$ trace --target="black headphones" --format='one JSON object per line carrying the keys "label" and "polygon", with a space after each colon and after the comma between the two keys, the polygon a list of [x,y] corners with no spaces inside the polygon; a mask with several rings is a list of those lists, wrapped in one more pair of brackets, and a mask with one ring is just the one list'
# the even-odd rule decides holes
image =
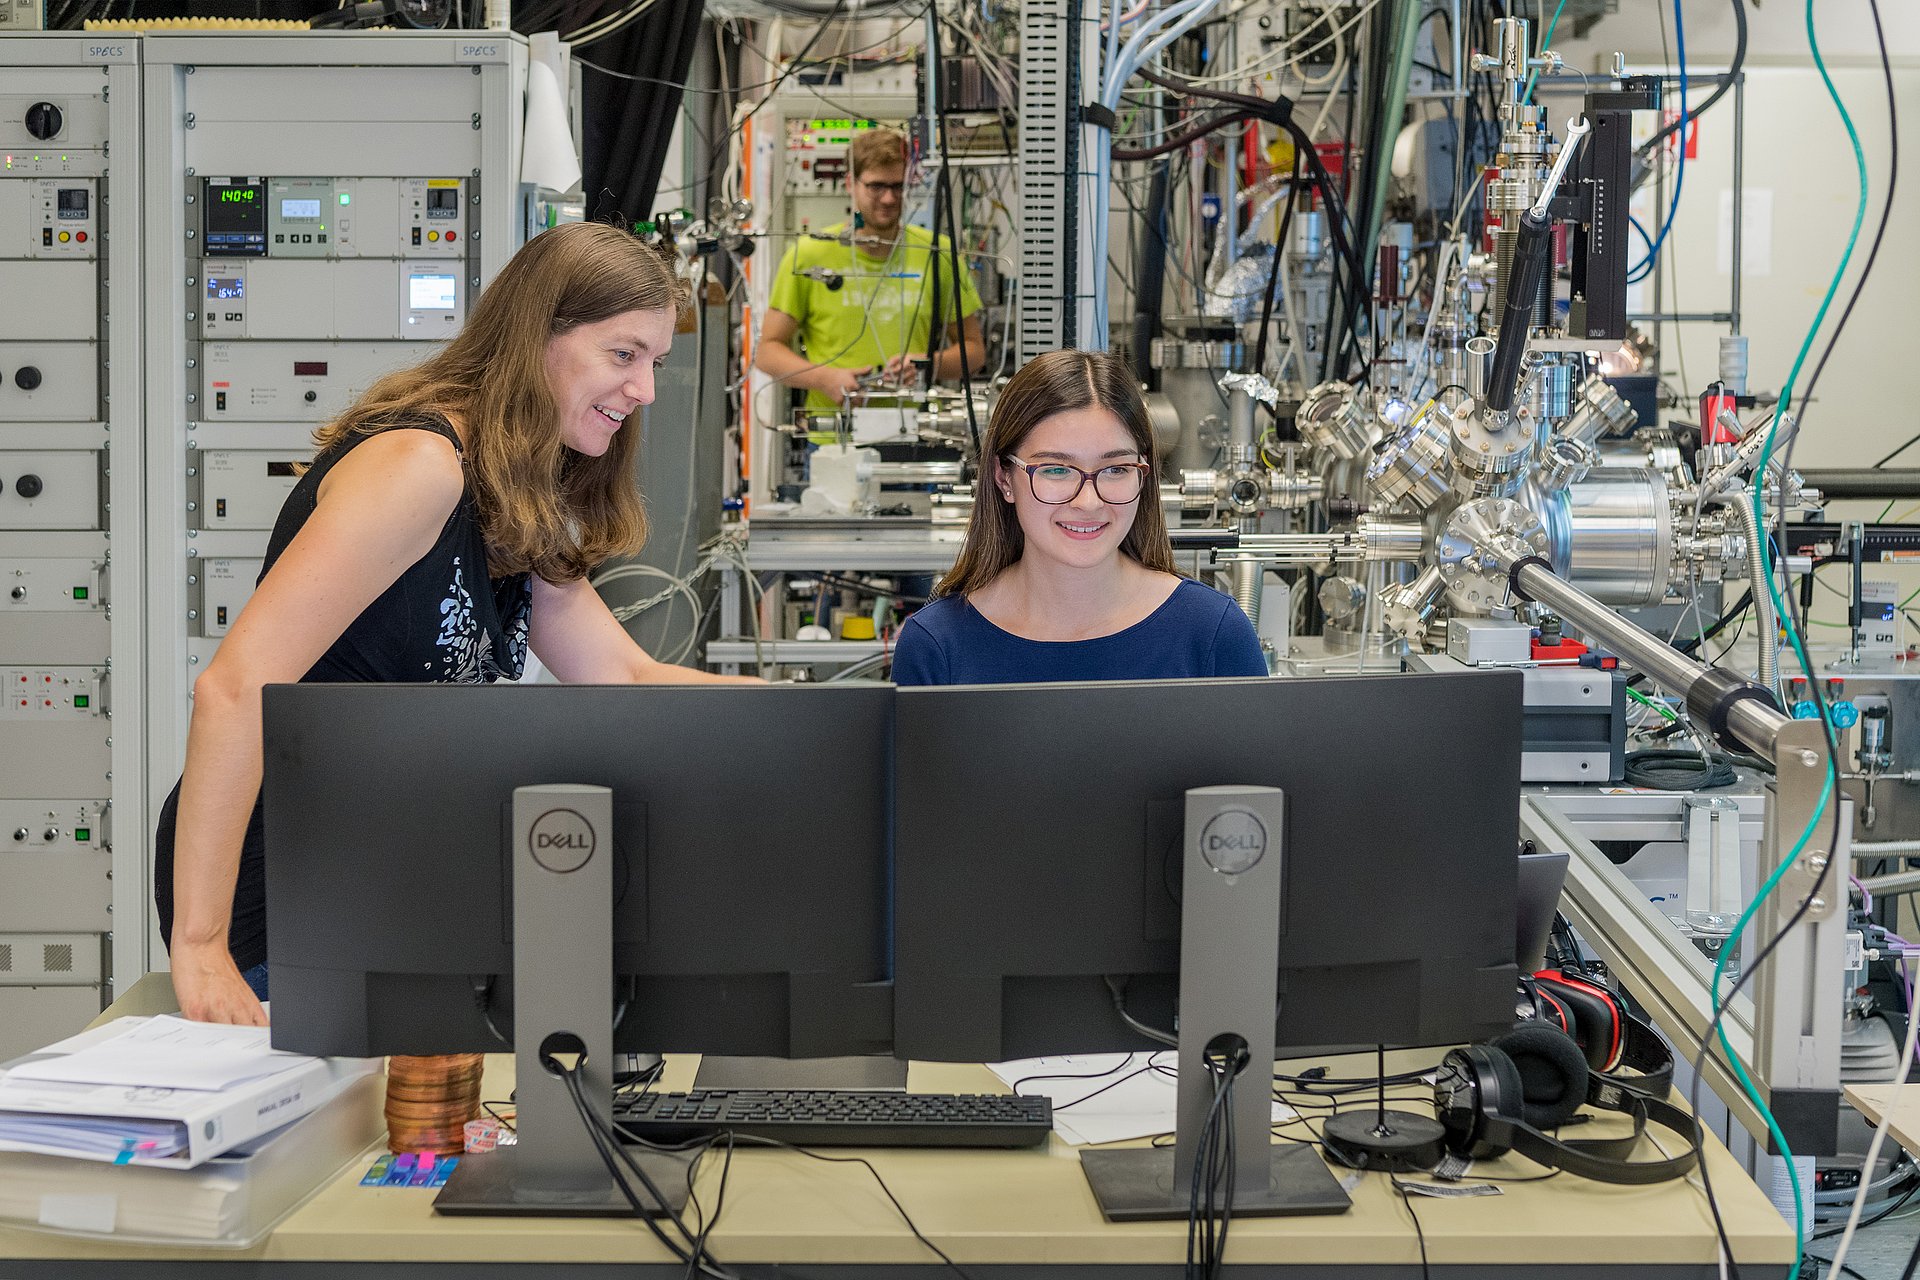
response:
{"label": "black headphones", "polygon": [[[1570,1037],[1581,1050],[1588,1068],[1608,1082],[1660,1100],[1668,1096],[1674,1072],[1674,1057],[1670,1048],[1652,1027],[1634,1015],[1614,992],[1592,980],[1588,974],[1570,968],[1558,970],[1544,969],[1520,980],[1520,1015],[1523,1022],[1536,1021],[1556,1028]],[[1636,1074],[1621,1077],[1623,1067]]]}
{"label": "black headphones", "polygon": [[[1593,1044],[1584,1049],[1566,1032],[1548,1022],[1527,1022],[1490,1043],[1448,1052],[1435,1079],[1435,1113],[1446,1132],[1446,1148],[1460,1157],[1483,1160],[1515,1150],[1537,1163],[1596,1181],[1634,1186],[1682,1178],[1698,1164],[1702,1134],[1696,1118],[1665,1100],[1673,1069],[1672,1054],[1649,1026],[1638,1024],[1665,1056],[1664,1076],[1657,1069],[1635,1082],[1589,1069]],[[1564,1143],[1544,1132],[1569,1122],[1584,1103],[1631,1115],[1634,1131],[1625,1137]],[[1650,1122],[1681,1135],[1688,1149],[1678,1155],[1654,1161],[1628,1161]],[[1632,1065],[1624,1048],[1628,1032],[1623,1024],[1619,1065]]]}

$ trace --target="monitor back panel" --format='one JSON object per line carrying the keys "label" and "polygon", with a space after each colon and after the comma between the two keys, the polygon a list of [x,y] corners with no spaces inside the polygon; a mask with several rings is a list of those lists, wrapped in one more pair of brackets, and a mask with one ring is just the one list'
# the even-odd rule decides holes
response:
{"label": "monitor back panel", "polygon": [[1172,1029],[1179,951],[1184,791],[1217,784],[1278,786],[1286,797],[1277,1043],[1293,1048],[1454,1042],[1512,1027],[1522,681],[1517,671],[1436,675],[900,689],[896,719],[896,1052],[903,1057],[964,1062],[1147,1046],[1119,1020],[1106,977],[1128,975],[1127,1010],[1147,1024]]}
{"label": "monitor back panel", "polygon": [[498,1047],[473,994],[488,983],[494,1023],[512,1027],[511,799],[516,786],[547,783],[597,784],[614,790],[614,956],[625,1006],[616,1042],[633,1048],[795,1056],[887,1050],[886,958],[892,691],[883,685],[795,688],[598,686],[294,685],[267,689],[265,793],[270,964],[276,1045],[330,1053],[444,1052]]}

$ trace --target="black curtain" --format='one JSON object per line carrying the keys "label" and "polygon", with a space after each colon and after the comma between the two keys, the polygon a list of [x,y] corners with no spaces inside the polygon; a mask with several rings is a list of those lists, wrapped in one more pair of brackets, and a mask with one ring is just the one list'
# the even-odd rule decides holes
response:
{"label": "black curtain", "polygon": [[[581,56],[604,67],[642,79],[628,80],[583,67],[583,167],[588,219],[623,218],[632,223],[653,214],[668,146],[701,30],[704,0],[663,0],[623,32],[580,49]],[[665,202],[675,207],[692,203],[676,192]]]}

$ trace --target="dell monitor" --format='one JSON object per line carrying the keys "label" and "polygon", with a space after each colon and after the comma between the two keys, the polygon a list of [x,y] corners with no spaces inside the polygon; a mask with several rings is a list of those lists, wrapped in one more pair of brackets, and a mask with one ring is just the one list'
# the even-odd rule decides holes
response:
{"label": "dell monitor", "polygon": [[[1516,985],[1515,938],[1522,683],[1517,671],[1317,679],[1252,679],[900,689],[896,714],[896,1054],[908,1058],[974,1062],[1150,1046],[1131,1023],[1181,1033],[1182,1133],[1205,1074],[1186,1043],[1199,1006],[1250,983],[1257,985],[1234,1032],[1270,1064],[1274,1049],[1453,1044],[1512,1029]],[[1267,1148],[1266,1081],[1240,1110],[1243,1151]],[[1330,1211],[1345,1205],[1316,1180],[1306,1210],[1236,1204],[1234,1212]],[[1186,1216],[1184,1193],[1155,1211],[1110,1216]]]}
{"label": "dell monitor", "polygon": [[[603,1119],[610,1105],[612,1048],[809,1058],[890,1051],[892,1000],[886,980],[892,690],[887,687],[293,685],[266,689],[264,807],[274,1047],[327,1055],[430,1054],[501,1049],[509,1027],[519,1056],[520,1160],[534,1131],[566,1131],[593,1187],[557,1181],[547,1212],[622,1211],[568,1095],[537,1067],[549,1033],[567,1033],[588,1050],[580,1069]],[[543,1211],[508,1194],[496,1212]],[[682,1171],[655,1180],[684,1188]]]}

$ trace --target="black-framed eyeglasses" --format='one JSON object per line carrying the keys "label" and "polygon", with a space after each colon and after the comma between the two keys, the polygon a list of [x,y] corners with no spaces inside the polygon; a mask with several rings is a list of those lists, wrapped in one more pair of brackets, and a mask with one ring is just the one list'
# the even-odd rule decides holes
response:
{"label": "black-framed eyeglasses", "polygon": [[1133,502],[1140,497],[1150,468],[1147,462],[1111,463],[1091,472],[1069,464],[1058,462],[1027,464],[1011,454],[1004,456],[1004,460],[1028,474],[1031,492],[1037,501],[1050,505],[1061,505],[1073,501],[1090,481],[1097,496],[1103,502],[1118,505]]}
{"label": "black-framed eyeglasses", "polygon": [[891,183],[876,183],[860,179],[859,184],[873,195],[878,196],[889,194],[897,198],[902,197],[907,184],[903,182]]}

